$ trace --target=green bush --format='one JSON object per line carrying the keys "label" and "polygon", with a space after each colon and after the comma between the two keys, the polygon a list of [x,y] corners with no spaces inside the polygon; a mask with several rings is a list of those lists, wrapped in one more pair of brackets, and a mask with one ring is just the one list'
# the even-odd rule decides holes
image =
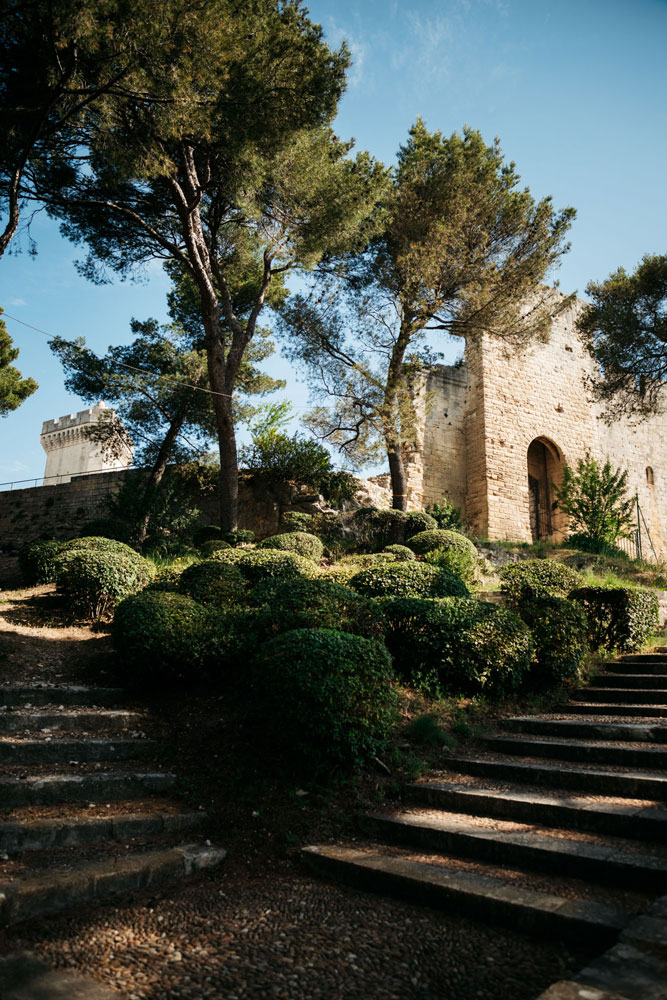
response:
{"label": "green bush", "polygon": [[24,582],[30,586],[55,582],[57,572],[58,558],[63,548],[63,542],[48,540],[28,543],[19,550],[18,556],[19,566]]}
{"label": "green bush", "polygon": [[581,581],[576,571],[562,563],[549,559],[525,560],[524,561],[506,566],[500,571],[501,583],[501,590],[506,596],[507,605],[514,609],[519,608],[522,604],[548,597],[567,597],[572,590],[578,587]]}
{"label": "green bush", "polygon": [[428,513],[424,511],[411,511],[407,513],[404,524],[404,540],[406,541],[416,535],[428,531],[437,529],[438,525],[434,518]]}
{"label": "green bush", "polygon": [[448,529],[459,531],[463,528],[463,521],[461,509],[455,506],[444,497],[443,500],[428,507],[427,511],[431,517],[435,520],[437,529]]}
{"label": "green bush", "polygon": [[206,559],[218,551],[232,548],[231,544],[219,538],[217,539],[212,539],[202,543],[199,549],[200,554]]}
{"label": "green bush", "polygon": [[382,549],[389,544],[403,544],[405,537],[405,531],[408,515],[403,511],[391,509],[361,508],[354,512],[352,520],[352,529],[361,548],[373,551]]}
{"label": "green bush", "polygon": [[624,588],[607,589],[596,587],[574,589],[570,594],[570,598],[580,603],[586,613],[589,642],[594,649],[601,647],[609,650],[618,649],[627,650],[641,648],[651,634],[657,630],[659,619],[659,607],[657,595],[653,591]]}
{"label": "green bush", "polygon": [[383,608],[387,623],[386,644],[392,654],[396,669],[409,681],[437,684],[444,694],[475,694],[486,690],[502,696],[518,689],[529,670],[533,646],[530,631],[517,615],[493,604],[466,598],[448,597],[440,600],[402,599],[384,601]]}
{"label": "green bush", "polygon": [[409,546],[417,555],[423,555],[437,549],[450,549],[470,553],[476,564],[477,556],[477,551],[473,543],[465,536],[456,531],[438,529],[417,533],[409,541]]}
{"label": "green bush", "polygon": [[63,551],[86,550],[106,552],[112,552],[132,557],[141,558],[134,548],[121,541],[101,536],[84,536],[68,540],[63,546]]}
{"label": "green bush", "polygon": [[398,561],[414,561],[416,557],[415,556],[411,549],[404,545],[398,544],[391,544],[386,546],[383,552],[395,555]]}
{"label": "green bush", "polygon": [[132,533],[131,525],[126,521],[117,517],[111,517],[107,518],[100,518],[92,520],[83,525],[80,532],[84,536],[90,536],[103,537],[123,542],[127,544],[131,541]]}
{"label": "green bush", "polygon": [[285,552],[269,549],[230,549],[214,553],[212,558],[221,562],[237,566],[251,586],[268,581],[305,579],[319,576],[319,570],[311,560],[292,552]]}
{"label": "green bush", "polygon": [[316,517],[312,514],[296,511],[288,511],[283,515],[282,522],[287,527],[290,532],[299,531],[312,533],[313,525]]}
{"label": "green bush", "polygon": [[447,548],[438,548],[426,553],[423,560],[427,564],[442,567],[459,576],[468,584],[473,583],[477,577],[479,561],[476,550],[472,553],[466,548],[453,547]]}
{"label": "green bush", "polygon": [[316,535],[302,531],[292,531],[285,533],[264,538],[259,544],[259,548],[271,549],[294,552],[317,563],[321,560],[324,551],[324,547],[321,541]]}
{"label": "green bush", "polygon": [[249,544],[255,541],[255,532],[249,529],[237,529],[232,531],[226,532],[223,536],[223,540],[233,547]]}
{"label": "green bush", "polygon": [[246,596],[247,584],[238,566],[229,565],[213,560],[196,563],[184,570],[178,581],[178,588],[180,592],[190,597],[203,605],[212,605],[218,607],[223,607],[243,602]]}
{"label": "green bush", "polygon": [[583,533],[575,533],[568,536],[566,540],[566,545],[570,547],[586,553],[606,556],[612,558],[628,559],[627,553],[615,545],[599,539],[595,539]]}
{"label": "green bush", "polygon": [[75,612],[89,619],[98,620],[107,616],[118,602],[146,586],[155,575],[155,566],[131,550],[131,557],[121,552],[105,551],[93,548],[73,550],[61,554],[58,559],[57,578],[57,590],[67,601]]}
{"label": "green bush", "polygon": [[185,595],[147,590],[125,599],[116,608],[112,629],[113,643],[119,654],[118,669],[126,680],[137,686],[157,682],[161,685],[187,681],[196,682],[203,677],[207,668],[215,658],[217,646],[212,633],[222,631],[220,617]]}
{"label": "green bush", "polygon": [[257,694],[272,740],[288,749],[308,769],[337,763],[346,766],[355,766],[377,753],[385,743],[397,718],[397,696],[392,683],[390,656],[381,643],[355,635],[328,629],[298,629],[280,635],[263,645],[257,658],[255,673]]}
{"label": "green bush", "polygon": [[210,541],[222,539],[222,529],[216,525],[209,524],[198,527],[193,531],[192,538],[194,547],[200,548],[205,543]]}
{"label": "green bush", "polygon": [[265,584],[256,587],[250,599],[255,603],[263,603],[258,619],[261,635],[269,638],[281,632],[304,628],[322,628],[339,630],[369,638],[381,640],[384,632],[384,621],[382,613],[374,602],[351,589],[330,580],[299,580],[274,584],[269,587]]}
{"label": "green bush", "polygon": [[458,577],[444,569],[416,562],[400,562],[392,564],[375,566],[357,573],[350,581],[350,586],[360,593],[371,598],[380,597],[406,597],[418,598],[454,596],[464,597],[470,594],[464,582]]}
{"label": "green bush", "polygon": [[535,661],[531,670],[531,678],[540,686],[551,686],[579,678],[581,666],[588,650],[587,619],[582,607],[574,601],[556,597],[546,597],[521,604],[518,614],[531,630],[536,648]]}

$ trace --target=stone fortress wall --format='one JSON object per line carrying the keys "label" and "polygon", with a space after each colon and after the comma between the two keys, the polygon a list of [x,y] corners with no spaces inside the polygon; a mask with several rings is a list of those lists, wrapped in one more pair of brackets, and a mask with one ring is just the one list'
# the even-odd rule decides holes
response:
{"label": "stone fortress wall", "polygon": [[466,520],[482,538],[531,541],[538,537],[563,538],[567,528],[562,514],[551,512],[551,482],[559,483],[564,463],[573,466],[589,450],[598,460],[628,469],[628,493],[637,495],[659,558],[667,556],[667,414],[634,424],[625,418],[609,425],[604,421],[601,406],[593,402],[584,382],[595,365],[580,340],[575,325],[577,313],[585,304],[576,299],[572,307],[555,319],[549,340],[518,351],[487,335],[466,350],[465,365],[457,367],[436,366],[428,375],[417,402],[421,425],[416,454],[411,458],[409,475],[410,507],[421,507],[445,497],[464,509]]}

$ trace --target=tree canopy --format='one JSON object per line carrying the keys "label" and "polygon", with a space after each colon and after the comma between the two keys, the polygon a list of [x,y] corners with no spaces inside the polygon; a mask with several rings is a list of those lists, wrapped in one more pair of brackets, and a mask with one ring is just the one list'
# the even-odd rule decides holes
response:
{"label": "tree canopy", "polygon": [[590,282],[586,290],[592,301],[582,312],[578,321],[578,327],[589,350],[599,367],[591,386],[597,398],[605,403],[610,419],[623,413],[645,417],[657,412],[664,401],[663,387],[667,378],[667,255],[646,255],[634,273],[629,274],[621,267],[601,283]]}
{"label": "tree canopy", "polygon": [[37,383],[31,378],[23,379],[21,373],[12,363],[19,355],[18,349],[14,347],[11,337],[7,331],[5,323],[1,318],[3,311],[0,307],[0,416],[6,416],[9,412],[18,408],[38,387]]}
{"label": "tree canopy", "polygon": [[516,343],[547,334],[554,311],[564,308],[568,300],[557,299],[541,283],[569,248],[564,238],[575,214],[572,208],[556,211],[548,197],[536,202],[527,188],[521,188],[514,164],[505,162],[498,140],[487,146],[479,132],[469,128],[448,137],[430,132],[419,118],[398,154],[398,163],[378,220],[379,230],[362,249],[329,261],[318,271],[310,294],[294,295],[282,313],[282,327],[288,338],[287,354],[304,365],[316,397],[330,404],[313,412],[311,425],[353,459],[364,461],[384,450],[388,456],[395,507],[407,508],[405,459],[416,438],[413,390],[422,368],[433,361],[433,333],[475,337],[483,331]]}

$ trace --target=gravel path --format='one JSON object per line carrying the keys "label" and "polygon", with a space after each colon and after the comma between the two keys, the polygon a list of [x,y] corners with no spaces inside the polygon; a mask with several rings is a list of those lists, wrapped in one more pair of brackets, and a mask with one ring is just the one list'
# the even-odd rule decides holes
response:
{"label": "gravel path", "polygon": [[252,872],[230,865],[177,891],[136,896],[134,902],[92,907],[10,932],[4,946],[8,949],[29,948],[59,967],[76,968],[115,988],[131,1000],[265,1000],[473,1000],[533,1000],[546,986],[579,968],[592,955],[587,951],[532,938],[459,917],[316,881],[297,870],[271,868]]}

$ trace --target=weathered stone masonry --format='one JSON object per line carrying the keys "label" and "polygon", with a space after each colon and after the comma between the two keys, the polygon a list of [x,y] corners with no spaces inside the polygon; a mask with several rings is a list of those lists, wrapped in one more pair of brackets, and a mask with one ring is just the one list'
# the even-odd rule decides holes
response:
{"label": "weathered stone masonry", "polygon": [[593,402],[584,382],[593,370],[593,362],[580,341],[575,325],[576,314],[583,304],[580,300],[555,320],[549,341],[516,351],[487,335],[466,350],[466,364],[452,367],[437,366],[429,373],[417,404],[422,423],[417,452],[410,464],[410,507],[420,507],[446,497],[465,510],[466,519],[482,537],[530,541],[536,537],[562,538],[567,527],[561,515],[551,512],[551,482],[558,482],[564,463],[572,465],[589,450],[597,459],[628,469],[629,493],[637,493],[659,556],[667,556],[667,416],[658,416],[636,425],[625,419],[608,426],[602,418],[602,408]]}

